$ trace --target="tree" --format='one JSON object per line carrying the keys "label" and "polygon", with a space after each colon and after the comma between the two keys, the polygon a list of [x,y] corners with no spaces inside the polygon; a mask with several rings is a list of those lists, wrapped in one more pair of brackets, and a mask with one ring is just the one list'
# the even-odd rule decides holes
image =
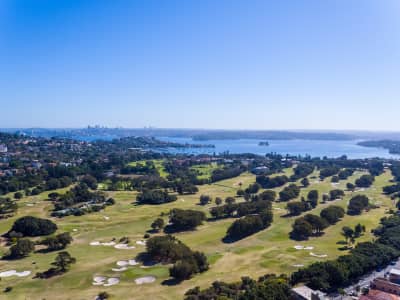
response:
{"label": "tree", "polygon": [[331,190],[329,193],[330,200],[333,200],[340,199],[345,196],[345,195],[344,191],[339,189],[334,189],[336,190]]}
{"label": "tree", "polygon": [[323,218],[330,224],[334,224],[344,217],[345,212],[343,208],[339,206],[332,205],[328,207],[321,210],[320,215]]}
{"label": "tree", "polygon": [[360,178],[355,181],[356,186],[358,187],[362,187],[366,188],[371,186],[373,183],[375,179],[374,180],[374,176],[370,175],[362,175]]}
{"label": "tree", "polygon": [[366,230],[365,226],[360,224],[359,222],[355,227],[354,232],[354,237],[357,238],[361,236],[363,232],[367,231]]}
{"label": "tree", "polygon": [[72,240],[71,234],[67,232],[56,235],[55,237],[49,237],[40,242],[41,245],[43,245],[47,246],[47,250],[50,251],[55,251],[59,250],[64,249],[68,246],[67,245],[71,243],[73,239]]}
{"label": "tree", "polygon": [[307,199],[313,208],[315,208],[317,206],[318,202],[319,194],[317,190],[311,190],[307,195]]}
{"label": "tree", "polygon": [[369,205],[369,199],[367,196],[363,195],[357,195],[350,199],[348,207],[348,214],[353,215],[357,215],[361,214],[363,210],[367,208]]}
{"label": "tree", "polygon": [[98,300],[105,300],[109,299],[110,295],[106,292],[102,292],[98,294],[97,299]]}
{"label": "tree", "polygon": [[346,186],[349,191],[354,191],[356,187],[355,185],[349,182],[346,184]]}
{"label": "tree", "polygon": [[208,195],[201,195],[200,198],[200,204],[202,205],[206,205],[212,201],[212,198]]}
{"label": "tree", "polygon": [[97,179],[94,177],[90,175],[85,175],[81,180],[81,182],[85,183],[90,189],[95,190],[97,189],[98,185]]}
{"label": "tree", "polygon": [[280,200],[283,201],[288,201],[290,200],[298,197],[300,193],[300,188],[294,184],[290,184],[290,185],[284,188],[279,194]]}
{"label": "tree", "polygon": [[260,199],[262,200],[269,201],[275,201],[276,197],[276,192],[272,190],[267,190],[263,191],[260,195]]}
{"label": "tree", "polygon": [[20,192],[16,192],[14,195],[14,199],[19,200],[23,197],[23,194]]}
{"label": "tree", "polygon": [[0,198],[0,219],[3,218],[9,217],[10,216],[15,212],[17,211],[18,207],[18,206],[15,201],[13,201],[9,198]]}
{"label": "tree", "polygon": [[162,218],[159,218],[155,219],[151,225],[152,229],[155,231],[159,231],[163,229],[164,227],[164,220]]}
{"label": "tree", "polygon": [[215,200],[215,204],[218,206],[222,204],[222,199],[220,197],[216,197]]}
{"label": "tree", "polygon": [[138,194],[136,199],[139,204],[161,204],[176,201],[178,196],[174,195],[169,195],[167,191],[157,190],[145,190]]}
{"label": "tree", "polygon": [[62,251],[56,256],[55,261],[51,264],[53,265],[62,273],[64,273],[68,271],[70,267],[70,265],[75,263],[76,261],[76,259],[70,255],[67,251]]}
{"label": "tree", "polygon": [[308,187],[310,185],[309,181],[307,177],[303,178],[301,181],[301,185],[302,183],[303,187]]}
{"label": "tree", "polygon": [[198,273],[198,269],[196,265],[192,259],[185,259],[180,261],[179,261],[172,266],[169,270],[170,276],[180,281],[183,280],[189,279],[193,274]]}
{"label": "tree", "polygon": [[347,226],[344,226],[342,229],[342,230],[341,234],[345,237],[346,243],[347,243],[353,239],[354,235],[354,230],[351,228]]}
{"label": "tree", "polygon": [[306,214],[304,217],[304,218],[311,226],[314,234],[315,233],[321,233],[327,226],[328,228],[328,224],[325,219],[324,219],[319,216],[311,214]]}
{"label": "tree", "polygon": [[289,214],[295,216],[299,215],[303,212],[309,210],[309,207],[307,203],[303,201],[294,201],[287,203],[286,208],[288,210]]}
{"label": "tree", "polygon": [[329,194],[323,194],[322,197],[323,202],[326,202],[330,200]]}
{"label": "tree", "polygon": [[27,239],[19,239],[16,244],[10,247],[10,252],[7,258],[13,259],[17,259],[22,258],[27,256],[34,250],[34,246],[35,244],[31,241]]}
{"label": "tree", "polygon": [[291,237],[295,239],[302,240],[309,239],[307,238],[313,234],[313,229],[310,223],[309,223],[303,218],[297,218],[292,226],[292,228]]}
{"label": "tree", "polygon": [[176,230],[194,230],[197,226],[201,225],[206,218],[205,213],[201,211],[192,210],[172,209],[170,212],[170,222],[172,227]]}
{"label": "tree", "polygon": [[235,201],[235,198],[231,197],[227,197],[225,200],[226,205],[227,204],[231,204],[235,203],[236,199]]}
{"label": "tree", "polygon": [[43,219],[31,216],[26,216],[20,218],[15,221],[10,231],[12,231],[20,233],[24,236],[28,236],[32,237],[36,236],[47,235],[54,233],[57,229],[57,225],[50,220],[46,219]]}
{"label": "tree", "polygon": [[245,193],[250,194],[254,194],[258,193],[259,189],[260,191],[261,185],[257,183],[253,183],[255,184],[250,184],[248,188],[246,188]]}

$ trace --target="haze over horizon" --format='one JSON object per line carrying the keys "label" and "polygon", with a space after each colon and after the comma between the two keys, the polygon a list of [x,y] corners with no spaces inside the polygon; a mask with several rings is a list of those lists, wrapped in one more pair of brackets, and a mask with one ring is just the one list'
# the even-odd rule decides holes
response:
{"label": "haze over horizon", "polygon": [[348,130],[400,131],[400,126],[394,123],[400,109],[400,87],[398,83],[400,72],[400,4],[397,0],[305,1],[195,1],[57,1],[5,0],[0,3],[0,106],[3,113],[0,128],[68,128],[85,127],[89,124],[103,124],[110,127],[140,128],[148,125],[161,128],[245,129],[266,130]]}

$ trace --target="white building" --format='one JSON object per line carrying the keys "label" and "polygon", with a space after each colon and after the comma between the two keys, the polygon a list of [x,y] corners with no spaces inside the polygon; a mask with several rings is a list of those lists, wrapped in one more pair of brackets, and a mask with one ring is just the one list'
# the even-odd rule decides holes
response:
{"label": "white building", "polygon": [[7,153],[8,149],[6,145],[2,144],[0,144],[0,153]]}

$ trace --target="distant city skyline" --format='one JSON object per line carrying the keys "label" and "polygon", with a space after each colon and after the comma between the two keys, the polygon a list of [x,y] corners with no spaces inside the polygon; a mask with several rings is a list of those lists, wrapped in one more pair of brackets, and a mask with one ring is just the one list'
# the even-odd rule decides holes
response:
{"label": "distant city skyline", "polygon": [[139,128],[150,126],[158,128],[277,130],[349,130],[400,131],[400,125],[397,121],[400,105],[400,3],[396,0],[306,1],[228,1],[175,1],[107,1],[103,0],[69,1],[4,0],[0,2],[0,128],[83,128],[96,123],[110,127]]}

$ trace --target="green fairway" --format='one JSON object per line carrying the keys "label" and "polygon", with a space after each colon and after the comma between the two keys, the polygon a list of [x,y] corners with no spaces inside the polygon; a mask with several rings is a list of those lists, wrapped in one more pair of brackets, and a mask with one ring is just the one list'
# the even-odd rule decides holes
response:
{"label": "green fairway", "polygon": [[[288,239],[292,224],[296,217],[290,218],[283,217],[286,213],[285,207],[286,203],[274,202],[274,221],[269,228],[242,240],[231,244],[226,244],[221,241],[233,219],[226,219],[213,222],[206,222],[195,231],[178,233],[175,235],[194,250],[203,251],[208,257],[211,264],[210,270],[176,286],[161,285],[168,277],[168,265],[159,265],[143,268],[139,266],[130,266],[126,272],[113,272],[117,261],[131,259],[144,250],[144,246],[135,243],[141,240],[154,219],[176,207],[202,210],[207,213],[214,203],[204,206],[198,205],[200,194],[206,194],[215,197],[235,196],[241,184],[243,188],[256,181],[254,175],[245,173],[238,177],[199,187],[199,192],[195,195],[178,196],[178,201],[157,206],[143,205],[133,205],[137,192],[109,192],[110,196],[116,200],[116,204],[102,211],[78,217],[71,216],[60,219],[53,219],[59,227],[58,232],[69,231],[75,240],[66,250],[78,260],[68,273],[45,280],[32,278],[35,273],[49,268],[57,253],[35,253],[21,260],[9,261],[0,260],[0,271],[16,269],[17,271],[30,270],[33,274],[24,278],[11,277],[1,279],[1,287],[12,286],[13,290],[8,294],[1,294],[0,299],[94,299],[99,292],[106,291],[112,295],[112,299],[155,299],[155,294],[160,299],[180,299],[185,291],[196,286],[206,287],[215,280],[232,281],[238,280],[243,276],[256,277],[271,272],[282,272],[289,273],[297,269],[299,265],[306,265],[322,259],[311,256],[310,252],[327,255],[329,260],[347,252],[339,250],[342,245],[336,243],[344,239],[340,234],[342,226],[353,226],[359,223],[366,225],[366,232],[357,242],[372,239],[371,229],[377,226],[380,218],[394,205],[390,199],[381,193],[382,187],[389,184],[392,175],[388,171],[377,177],[374,186],[361,192],[347,192],[343,199],[321,204],[308,213],[319,214],[321,209],[332,204],[339,205],[345,208],[352,195],[359,193],[367,195],[379,208],[371,210],[359,216],[345,216],[342,221],[326,229],[323,236],[304,242],[298,242]],[[19,211],[15,217],[0,221],[0,230],[3,234],[9,229],[16,218],[26,215],[31,215],[49,218],[52,205],[44,194],[38,196],[25,198],[19,201]],[[352,182],[364,173],[356,172],[349,180],[341,181],[339,185],[332,185],[329,177],[321,182],[310,178],[310,186],[301,190],[301,196],[305,196],[310,189],[317,189],[321,195],[335,188],[345,189],[346,182]],[[90,241],[108,242],[114,238],[118,240],[124,236],[129,237],[135,250],[121,250],[106,246],[89,246]],[[92,278],[96,275],[119,277],[121,281],[118,285],[107,287],[92,285]],[[157,278],[156,283],[136,285],[134,281],[138,277],[151,275]],[[313,250],[295,250],[294,245],[313,246]],[[0,252],[4,253],[7,249],[3,242],[0,247]],[[293,169],[286,169],[285,174],[290,175]],[[308,178],[319,175],[317,171]],[[162,167],[161,160],[157,167]],[[211,167],[207,167],[209,175]],[[274,189],[280,191],[283,187]]]}

